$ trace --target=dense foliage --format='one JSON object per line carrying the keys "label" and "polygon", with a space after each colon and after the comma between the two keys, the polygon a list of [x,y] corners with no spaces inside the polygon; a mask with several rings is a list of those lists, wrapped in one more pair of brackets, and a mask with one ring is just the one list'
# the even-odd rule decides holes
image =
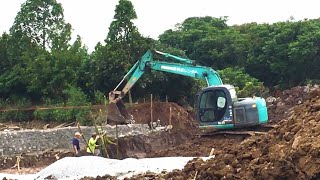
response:
{"label": "dense foliage", "polygon": [[[33,105],[52,106],[85,105],[104,103],[106,97],[116,86],[136,61],[149,49],[155,49],[195,60],[197,64],[211,67],[219,72],[224,82],[237,86],[239,96],[264,95],[267,88],[285,88],[308,83],[318,83],[320,76],[320,19],[295,21],[293,18],[287,21],[270,24],[262,24],[252,23],[234,26],[227,26],[227,17],[190,17],[179,24],[173,29],[169,29],[159,36],[159,41],[141,35],[133,20],[138,18],[132,3],[128,0],[120,0],[115,9],[114,19],[106,31],[106,37],[103,43],[98,43],[93,52],[89,53],[79,35],[75,41],[71,43],[72,29],[71,24],[65,22],[62,5],[55,0],[27,0],[22,5],[9,32],[4,32],[0,38],[0,108],[6,108],[29,107]],[[164,99],[168,97],[170,101],[178,101],[187,97],[188,102],[192,102],[194,95],[204,84],[189,78],[161,72],[147,72],[132,89],[132,99],[136,101],[148,98],[151,93],[158,99]],[[37,111],[25,113],[16,111],[1,113],[1,120],[26,120],[32,118],[46,120],[69,121],[77,119],[84,121],[88,115],[88,109],[79,110],[63,110]]]}

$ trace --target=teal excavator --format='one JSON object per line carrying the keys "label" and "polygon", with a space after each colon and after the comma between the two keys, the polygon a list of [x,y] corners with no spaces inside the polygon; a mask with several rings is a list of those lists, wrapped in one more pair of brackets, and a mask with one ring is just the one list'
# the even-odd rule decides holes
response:
{"label": "teal excavator", "polygon": [[[207,128],[212,129],[230,129],[254,126],[267,123],[268,121],[268,116],[265,98],[257,97],[238,98],[234,86],[223,84],[222,80],[217,72],[211,68],[197,65],[192,60],[161,52],[160,51],[148,50],[134,65],[124,77],[114,90],[109,93],[109,108],[108,118],[109,120],[117,123],[126,124],[132,122],[133,118],[126,109],[121,99],[123,98],[132,87],[146,71],[148,69],[177,74],[203,80],[207,83],[207,87],[198,92],[196,96],[196,116],[200,129]],[[153,59],[153,55],[159,54],[167,58],[170,58],[180,62],[177,63],[161,61]],[[129,79],[122,90],[117,90],[119,87],[129,76]]]}

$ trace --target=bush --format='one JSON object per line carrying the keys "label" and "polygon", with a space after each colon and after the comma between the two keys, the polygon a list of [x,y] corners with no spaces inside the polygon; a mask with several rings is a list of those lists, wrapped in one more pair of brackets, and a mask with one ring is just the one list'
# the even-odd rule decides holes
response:
{"label": "bush", "polygon": [[[21,111],[17,110],[12,110],[8,111],[0,112],[0,121],[24,121],[32,120],[33,118],[33,111],[31,110],[26,111],[26,110]],[[23,109],[27,108],[31,106],[31,101],[28,99],[24,97],[12,96],[11,98],[7,99],[0,99],[0,108],[3,109]]]}
{"label": "bush", "polygon": [[256,78],[252,77],[245,72],[243,68],[228,68],[218,71],[220,75],[222,80],[225,84],[229,84],[233,85],[237,89],[237,93],[238,97],[246,97],[254,95],[254,94],[258,96],[265,96],[268,91],[268,89],[264,87],[262,82],[259,82]]}
{"label": "bush", "polygon": [[95,94],[95,102],[93,103],[98,104],[105,104],[106,103],[107,104],[108,103],[106,98],[104,94],[103,93],[99,91],[95,91],[94,96]]}
{"label": "bush", "polygon": [[[81,108],[61,109],[39,110],[35,110],[34,114],[36,118],[42,120],[49,121],[53,120],[61,122],[71,122],[76,120],[80,122],[82,124],[89,124],[91,119],[90,114],[90,109],[89,107],[87,108]],[[72,86],[65,90],[64,92],[67,98],[66,102],[65,103],[61,102],[55,102],[54,100],[50,99],[46,99],[45,101],[45,105],[50,107],[59,106],[89,106],[90,104],[87,99],[86,95],[82,92],[80,88],[72,87]]]}

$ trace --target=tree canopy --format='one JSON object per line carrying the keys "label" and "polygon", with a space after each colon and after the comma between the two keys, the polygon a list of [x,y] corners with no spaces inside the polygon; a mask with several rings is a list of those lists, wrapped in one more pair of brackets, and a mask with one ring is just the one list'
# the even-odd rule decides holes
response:
{"label": "tree canopy", "polygon": [[[104,43],[97,43],[94,51],[89,53],[80,36],[72,43],[72,25],[64,21],[63,6],[55,0],[27,0],[22,5],[9,32],[3,33],[0,37],[0,106],[40,104],[51,105],[79,105],[103,102],[103,96],[115,88],[117,84],[133,65],[149,49],[155,49],[195,60],[197,64],[213,68],[220,73],[223,81],[237,86],[239,96],[248,96],[256,93],[264,95],[266,89],[285,88],[312,83],[319,83],[320,57],[320,19],[291,20],[269,24],[263,24],[251,23],[239,25],[229,26],[227,17],[189,17],[172,29],[168,29],[160,35],[158,40],[143,36],[132,21],[138,18],[133,5],[130,0],[120,0],[115,8],[113,20],[106,32]],[[146,97],[151,93],[157,98],[163,99],[168,96],[169,100],[178,102],[182,98],[186,97],[191,103],[202,84],[193,79],[177,75],[160,72],[146,72],[132,89],[134,100],[140,100]],[[66,119],[83,118],[83,113],[76,111],[60,111],[60,119]],[[56,111],[45,114],[37,112],[36,116],[41,119],[47,119],[57,115]],[[15,118],[11,113],[5,118]],[[154,59],[164,60],[161,56]],[[27,117],[16,118],[22,120]]]}

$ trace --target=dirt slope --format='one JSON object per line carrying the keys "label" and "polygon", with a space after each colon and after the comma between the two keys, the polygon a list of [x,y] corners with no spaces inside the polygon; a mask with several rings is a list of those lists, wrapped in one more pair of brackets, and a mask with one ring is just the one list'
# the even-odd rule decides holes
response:
{"label": "dirt slope", "polygon": [[[172,126],[173,124],[173,129],[177,130],[180,129],[193,130],[197,127],[197,123],[189,113],[184,109],[180,106],[175,103],[158,102],[154,102],[153,105],[153,112],[152,110],[153,118],[153,123],[160,119],[160,122],[161,126],[165,126],[169,125],[170,113],[170,107],[172,108],[171,115],[172,113],[171,122]],[[151,107],[150,103],[145,103],[141,104],[136,104],[132,106],[132,107],[128,109],[129,113],[133,116],[136,123],[150,124],[151,120]]]}
{"label": "dirt slope", "polygon": [[159,175],[147,175],[157,179],[161,178],[168,179],[172,178],[177,179],[192,179],[196,174],[197,179],[320,179],[320,115],[320,90],[311,90],[311,91],[304,96],[300,96],[302,99],[301,104],[288,111],[287,118],[283,119],[279,122],[277,127],[264,136],[254,136],[245,140],[238,146],[233,146],[230,148],[226,148],[222,151],[215,151],[216,158],[204,162],[198,159],[188,163],[182,171],[177,171],[170,173],[166,173]]}
{"label": "dirt slope", "polygon": [[305,102],[305,101],[309,99],[309,93],[318,89],[320,89],[319,88],[318,84],[314,86],[299,86],[280,92],[275,93],[274,96],[268,97],[267,100],[268,107],[269,123],[272,124],[276,124],[281,120],[287,117],[290,110],[296,106],[301,104]]}

